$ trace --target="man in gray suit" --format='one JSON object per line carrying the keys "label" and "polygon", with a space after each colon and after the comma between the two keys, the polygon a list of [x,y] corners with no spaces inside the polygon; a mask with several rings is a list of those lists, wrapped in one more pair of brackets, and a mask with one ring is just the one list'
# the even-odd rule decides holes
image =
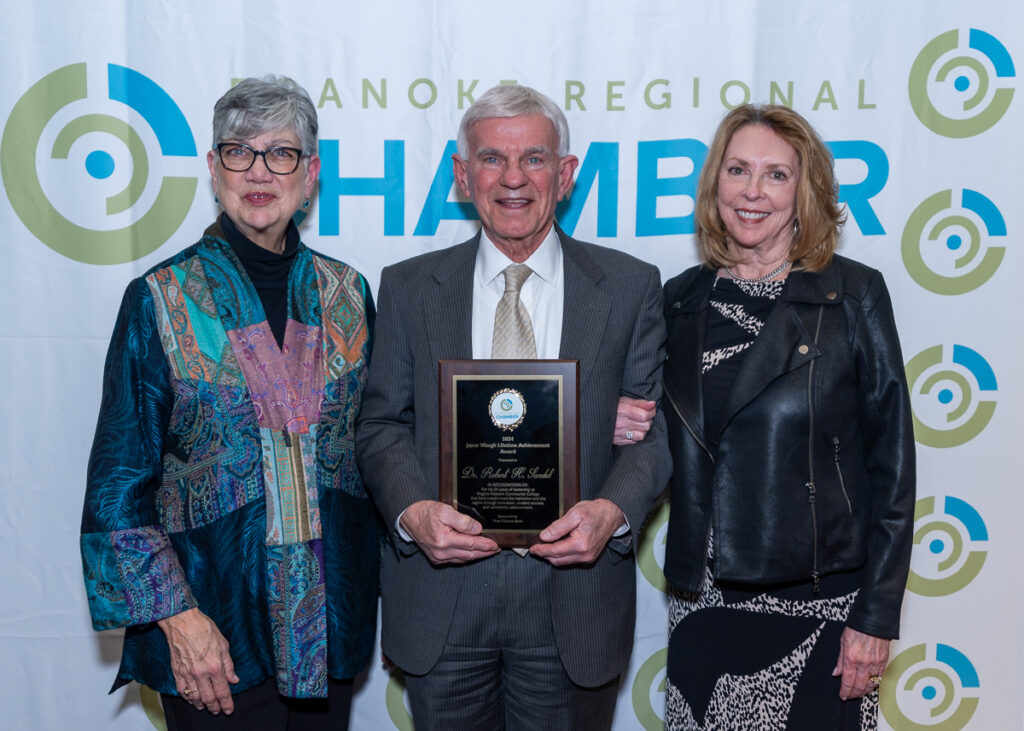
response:
{"label": "man in gray suit", "polygon": [[[578,158],[569,154],[565,115],[549,98],[523,86],[498,86],[485,93],[463,116],[454,163],[456,183],[477,209],[483,230],[467,242],[387,267],[382,273],[372,363],[357,431],[357,455],[363,479],[392,533],[382,562],[383,651],[405,673],[416,729],[597,729],[610,727],[620,677],[631,651],[635,614],[634,547],[639,530],[671,471],[662,416],[656,413],[645,438],[634,446],[612,446],[634,436],[614,434],[619,396],[656,401],[660,396],[664,338],[661,286],[657,269],[621,252],[573,240],[554,224],[555,204],[570,190]],[[577,359],[580,365],[580,501],[543,531],[527,556],[500,550],[474,519],[438,501],[438,360],[492,357],[497,351],[496,312],[507,293],[504,268],[515,263],[529,266],[524,283],[515,285],[538,358]]]}

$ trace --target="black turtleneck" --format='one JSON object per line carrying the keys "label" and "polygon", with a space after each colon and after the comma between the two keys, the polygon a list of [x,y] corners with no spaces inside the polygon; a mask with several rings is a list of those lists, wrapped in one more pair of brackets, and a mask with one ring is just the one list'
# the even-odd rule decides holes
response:
{"label": "black turtleneck", "polygon": [[298,249],[299,235],[296,225],[290,220],[286,230],[284,251],[279,254],[265,249],[254,243],[241,232],[226,214],[221,213],[220,224],[229,245],[240,260],[258,295],[267,319],[268,324],[279,347],[283,344],[288,314],[288,279],[291,267]]}

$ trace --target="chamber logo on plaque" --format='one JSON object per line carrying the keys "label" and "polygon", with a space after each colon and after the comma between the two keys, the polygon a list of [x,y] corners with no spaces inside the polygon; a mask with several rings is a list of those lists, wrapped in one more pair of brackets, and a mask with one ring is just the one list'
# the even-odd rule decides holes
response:
{"label": "chamber logo on plaque", "polygon": [[573,360],[440,360],[439,365],[439,500],[482,523],[482,535],[492,538],[502,547],[527,547],[539,541],[539,533],[579,501],[579,417],[578,362]]}
{"label": "chamber logo on plaque", "polygon": [[505,388],[494,393],[489,402],[489,411],[492,422],[502,430],[511,431],[521,424],[526,414],[526,406],[524,397],[517,389]]}

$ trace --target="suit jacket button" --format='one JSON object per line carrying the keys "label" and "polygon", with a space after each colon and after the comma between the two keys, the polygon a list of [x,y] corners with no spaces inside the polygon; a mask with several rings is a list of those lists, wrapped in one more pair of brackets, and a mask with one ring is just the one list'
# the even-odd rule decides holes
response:
{"label": "suit jacket button", "polygon": [[798,352],[802,355],[806,355],[809,351],[809,347],[806,345],[800,345],[798,348]]}
{"label": "suit jacket button", "polygon": [[826,299],[827,299],[831,301],[836,299],[837,297],[837,292],[833,291],[826,293]]}
{"label": "suit jacket button", "polygon": [[680,309],[681,307],[681,303],[678,301],[677,301],[673,303],[672,308],[675,309]]}

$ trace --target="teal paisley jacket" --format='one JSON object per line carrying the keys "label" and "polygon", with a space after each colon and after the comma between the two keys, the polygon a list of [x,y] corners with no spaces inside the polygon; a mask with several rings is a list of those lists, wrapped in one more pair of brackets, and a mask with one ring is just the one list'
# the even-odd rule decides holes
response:
{"label": "teal paisley jacket", "polygon": [[254,287],[215,223],[200,241],[130,283],[122,302],[106,360],[101,408],[89,465],[81,539],[85,583],[95,629],[125,628],[123,654],[114,689],[133,679],[163,693],[176,693],[167,643],[155,621],[196,606],[211,618],[228,641],[240,692],[273,676],[283,696],[325,697],[327,676],[350,679],[366,665],[373,648],[378,588],[380,527],[354,461],[354,427],[365,385],[374,311],[368,284],[353,268],[299,245],[288,281],[288,319],[283,346],[277,347]]}

